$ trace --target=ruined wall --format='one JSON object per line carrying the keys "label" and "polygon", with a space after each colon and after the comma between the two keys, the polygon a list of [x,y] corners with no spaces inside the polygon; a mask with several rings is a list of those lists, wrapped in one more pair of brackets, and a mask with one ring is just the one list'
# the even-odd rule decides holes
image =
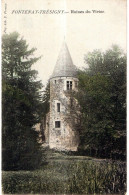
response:
{"label": "ruined wall", "polygon": [[[66,84],[67,86],[67,81],[72,81],[72,89],[75,90],[76,90],[76,83],[78,80],[77,78],[69,77],[55,77],[57,78],[52,78],[50,81],[50,112],[49,131],[49,144],[50,148],[54,148],[60,150],[67,150],[76,151],[79,143],[79,136],[78,132],[73,129],[72,128],[70,124],[70,120],[68,120],[68,115],[69,111],[68,109],[69,99],[65,92],[66,92],[67,89]],[[55,121],[60,121],[60,127],[55,127]],[[60,103],[60,112],[57,111],[57,103]],[[67,121],[66,119],[67,117]]]}
{"label": "ruined wall", "polygon": [[41,123],[37,123],[34,127],[37,132],[39,133],[39,137],[38,142],[41,143],[42,143],[42,139],[41,128]]}
{"label": "ruined wall", "polygon": [[46,144],[49,144],[49,123],[50,117],[50,113],[47,113],[45,120],[45,124],[44,129],[45,140]]}

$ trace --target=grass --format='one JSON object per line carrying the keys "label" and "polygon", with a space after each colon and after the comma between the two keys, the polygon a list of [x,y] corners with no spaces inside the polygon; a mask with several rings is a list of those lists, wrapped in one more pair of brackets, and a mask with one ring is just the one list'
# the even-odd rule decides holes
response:
{"label": "grass", "polygon": [[4,193],[20,193],[24,194],[26,193],[37,194],[35,193],[42,194],[74,194],[103,194],[108,193],[112,194],[116,193],[123,194],[126,190],[126,168],[125,163],[121,162],[114,162],[103,160],[93,159],[88,157],[80,156],[68,156],[67,154],[50,151],[47,154],[47,159],[48,163],[38,170],[32,171],[22,171],[12,172],[14,171],[3,172],[3,181],[2,179]]}

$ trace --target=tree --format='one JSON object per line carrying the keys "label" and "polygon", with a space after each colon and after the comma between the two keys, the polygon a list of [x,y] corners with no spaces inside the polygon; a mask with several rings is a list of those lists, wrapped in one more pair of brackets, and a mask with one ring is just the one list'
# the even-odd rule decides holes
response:
{"label": "tree", "polygon": [[45,136],[46,125],[48,118],[50,107],[50,83],[48,80],[48,84],[47,82],[44,92],[43,90],[42,106],[41,108],[42,110],[41,121],[40,130],[42,141],[46,141]]}
{"label": "tree", "polygon": [[2,111],[3,115],[2,120],[2,164],[4,170],[32,169],[36,168],[40,165],[42,157],[41,146],[39,142],[38,132],[35,131],[35,124],[40,121],[40,115],[42,102],[41,100],[42,96],[40,91],[41,91],[42,86],[41,82],[36,80],[37,71],[31,69],[32,65],[40,59],[33,57],[33,53],[37,49],[33,48],[29,50],[26,41],[16,32],[14,32],[10,34],[3,35],[2,40],[2,102]]}
{"label": "tree", "polygon": [[42,107],[43,111],[43,116],[44,118],[49,111],[50,107],[50,82],[48,82],[44,91],[42,92],[44,92],[43,95],[43,102],[42,106],[43,108]]}
{"label": "tree", "polygon": [[88,53],[85,57],[85,63],[87,63],[89,67],[88,69],[79,73],[79,86],[78,101],[81,107],[81,111],[83,115],[83,126],[82,130],[80,134],[81,139],[80,146],[87,151],[92,155],[107,157],[118,158],[123,158],[126,153],[126,56],[121,50],[118,46],[114,46],[108,50],[104,53],[98,50]]}

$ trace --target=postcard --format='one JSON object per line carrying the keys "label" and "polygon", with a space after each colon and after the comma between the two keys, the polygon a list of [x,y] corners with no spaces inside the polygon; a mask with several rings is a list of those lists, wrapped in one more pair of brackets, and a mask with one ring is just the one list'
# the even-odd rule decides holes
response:
{"label": "postcard", "polygon": [[126,0],[48,0],[2,0],[2,194],[126,194],[126,188],[126,77],[127,29],[126,12],[127,4]]}

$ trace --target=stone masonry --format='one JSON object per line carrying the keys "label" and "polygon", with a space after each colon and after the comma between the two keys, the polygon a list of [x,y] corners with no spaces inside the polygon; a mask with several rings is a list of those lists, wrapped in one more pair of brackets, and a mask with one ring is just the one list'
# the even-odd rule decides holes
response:
{"label": "stone masonry", "polygon": [[77,151],[78,146],[79,142],[79,136],[77,131],[71,127],[70,122],[69,109],[69,107],[68,107],[70,99],[68,95],[66,95],[67,91],[70,91],[77,90],[77,84],[78,80],[76,76],[76,68],[72,61],[70,54],[67,47],[66,43],[64,42],[58,57],[57,62],[52,75],[50,79],[50,99],[49,128],[49,136],[46,138],[49,144],[49,147],[52,148],[59,150],[73,151]]}

